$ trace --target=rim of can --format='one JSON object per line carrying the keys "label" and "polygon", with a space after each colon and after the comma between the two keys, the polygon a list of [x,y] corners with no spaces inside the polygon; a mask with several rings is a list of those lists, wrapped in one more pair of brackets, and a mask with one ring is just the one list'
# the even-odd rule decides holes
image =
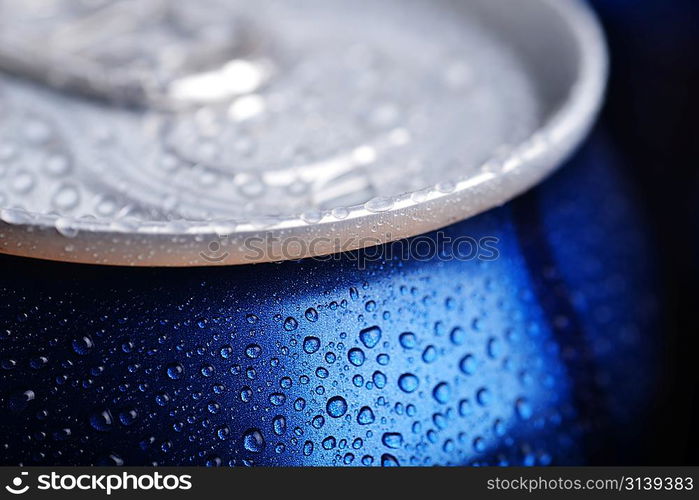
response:
{"label": "rim of can", "polygon": [[[531,0],[526,8],[543,17],[539,27],[553,28],[553,43],[528,50],[554,50],[554,57],[545,53],[539,57],[551,66],[562,65],[557,76],[567,79],[565,97],[548,113],[537,130],[489,168],[487,162],[478,174],[455,182],[347,208],[343,213],[322,212],[319,218],[311,222],[300,216],[269,220],[262,218],[245,223],[220,221],[211,222],[191,221],[144,222],[116,224],[111,220],[67,218],[52,214],[34,213],[19,209],[0,209],[0,253],[59,261],[110,265],[182,267],[247,264],[317,257],[373,246],[429,232],[476,215],[506,202],[535,185],[557,168],[574,150],[588,133],[602,103],[608,70],[608,59],[603,33],[593,12],[579,0]],[[518,16],[509,16],[508,23]],[[486,1],[478,8],[486,8]]]}

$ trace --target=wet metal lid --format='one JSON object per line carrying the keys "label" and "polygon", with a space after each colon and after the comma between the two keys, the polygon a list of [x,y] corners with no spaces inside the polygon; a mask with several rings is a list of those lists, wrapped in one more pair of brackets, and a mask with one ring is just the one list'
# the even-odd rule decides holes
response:
{"label": "wet metal lid", "polygon": [[141,266],[190,266],[240,264],[316,256],[374,245],[437,229],[499,205],[531,187],[558,166],[585,135],[601,102],[606,76],[606,55],[602,35],[592,14],[578,0],[434,0],[367,0],[225,1],[171,2],[160,0],[0,0],[0,119],[0,252],[62,261]]}

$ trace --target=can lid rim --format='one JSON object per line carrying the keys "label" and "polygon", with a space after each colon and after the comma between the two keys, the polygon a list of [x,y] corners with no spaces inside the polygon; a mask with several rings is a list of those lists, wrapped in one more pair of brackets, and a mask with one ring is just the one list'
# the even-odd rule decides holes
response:
{"label": "can lid rim", "polygon": [[[311,222],[302,217],[259,219],[242,224],[232,221],[158,221],[134,224],[109,220],[62,217],[54,214],[34,213],[19,209],[0,209],[0,253],[54,260],[113,265],[190,267],[218,265],[234,265],[314,257],[381,244],[434,230],[478,214],[512,199],[539,182],[559,166],[573,151],[587,134],[601,105],[608,71],[608,58],[602,31],[591,9],[578,0],[538,0],[540,6],[549,9],[563,21],[577,52],[576,78],[563,102],[548,116],[538,130],[496,163],[496,172],[484,167],[480,174],[459,180],[451,185],[439,185],[429,189],[402,194],[390,199],[390,210],[368,208],[366,204],[349,207],[340,216],[329,211]],[[267,253],[252,252],[247,243],[256,238],[267,245]],[[279,253],[282,243],[292,241],[298,244],[298,251],[292,254]],[[211,258],[205,257],[213,245],[223,252]],[[128,249],[121,245],[128,238]],[[73,251],[77,247],[88,250]]]}

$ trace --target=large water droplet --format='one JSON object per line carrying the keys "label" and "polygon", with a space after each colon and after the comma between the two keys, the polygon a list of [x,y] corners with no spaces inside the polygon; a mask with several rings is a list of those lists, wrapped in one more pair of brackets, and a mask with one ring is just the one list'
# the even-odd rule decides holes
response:
{"label": "large water droplet", "polygon": [[167,366],[167,370],[166,370],[168,377],[174,380],[177,380],[181,378],[184,372],[184,369],[182,365],[178,363],[172,363]]}
{"label": "large water droplet", "polygon": [[389,448],[396,449],[400,448],[403,443],[403,437],[401,433],[388,432],[383,434],[382,439],[382,443]]}
{"label": "large water droplet", "polygon": [[407,349],[411,349],[415,347],[417,343],[417,340],[415,334],[411,332],[405,332],[399,335],[399,341],[401,346]]}
{"label": "large water droplet", "polygon": [[387,382],[387,378],[385,374],[380,371],[375,371],[372,377],[372,380],[374,384],[377,388],[381,389],[385,387]]}
{"label": "large water droplet", "polygon": [[287,425],[285,416],[279,415],[274,418],[272,423],[273,425],[273,430],[275,434],[281,436],[286,432]]}
{"label": "large water droplet", "polygon": [[346,401],[343,397],[339,396],[334,396],[327,401],[326,410],[329,415],[334,418],[338,418],[342,416],[346,413],[348,406]]}
{"label": "large water droplet", "polygon": [[112,429],[113,423],[113,418],[111,412],[107,409],[102,409],[104,410],[99,410],[91,414],[89,418],[90,425],[96,430],[102,432],[106,432]]}
{"label": "large water droplet", "polygon": [[348,355],[348,359],[352,365],[356,366],[360,366],[364,364],[365,358],[364,352],[358,348],[354,348],[349,350]]}
{"label": "large water droplet", "polygon": [[304,339],[303,344],[303,349],[306,353],[310,354],[314,353],[318,351],[320,347],[320,340],[316,337],[309,336]]}
{"label": "large water droplet", "polygon": [[72,341],[72,347],[75,353],[80,355],[84,355],[88,354],[93,347],[93,342],[90,336],[83,336],[78,338],[77,338]]}
{"label": "large water droplet", "polygon": [[255,359],[259,357],[262,353],[262,349],[259,345],[255,344],[251,344],[246,347],[245,353],[247,357],[251,359]]}
{"label": "large water droplet", "polygon": [[310,308],[305,311],[305,316],[308,321],[313,322],[317,321],[318,317],[318,313],[315,308]]}
{"label": "large water droplet", "polygon": [[370,349],[376,346],[379,342],[381,338],[382,334],[381,329],[377,326],[373,326],[368,328],[367,328],[360,331],[359,336],[360,340],[366,347]]}
{"label": "large water droplet", "polygon": [[258,453],[263,450],[265,445],[265,441],[263,435],[259,429],[251,428],[246,431],[243,435],[243,444],[245,449],[249,451],[254,453]]}
{"label": "large water droplet", "polygon": [[516,401],[515,406],[516,412],[519,418],[523,420],[528,420],[532,415],[533,411],[531,406],[525,398],[520,398]]}
{"label": "large water droplet", "polygon": [[400,466],[400,464],[397,459],[393,456],[389,454],[383,454],[381,457],[381,466],[384,467],[395,467]]}
{"label": "large water droplet", "polygon": [[450,334],[450,339],[453,344],[458,345],[462,345],[466,340],[466,334],[465,330],[460,327],[455,327]]}
{"label": "large water droplet", "polygon": [[446,404],[449,400],[451,396],[451,388],[449,384],[445,382],[441,382],[434,387],[433,392],[433,396],[436,401],[441,404]]}
{"label": "large water droplet", "polygon": [[297,329],[298,327],[298,323],[296,319],[292,317],[288,317],[284,322],[284,329],[287,331],[293,331]]}
{"label": "large water droplet", "polygon": [[282,393],[272,393],[269,397],[269,399],[270,403],[274,406],[281,406],[285,403],[286,399],[286,396]]}
{"label": "large water droplet", "polygon": [[471,375],[475,372],[476,368],[476,361],[474,356],[469,354],[465,356],[460,360],[459,367],[462,372],[467,375]]}
{"label": "large water droplet", "polygon": [[407,393],[412,393],[418,388],[419,384],[419,379],[413,374],[409,373],[405,373],[400,376],[398,380],[398,384],[401,390]]}
{"label": "large water droplet", "polygon": [[371,408],[367,406],[363,406],[360,410],[357,417],[357,422],[361,425],[367,425],[373,423],[375,420],[375,416]]}
{"label": "large water droplet", "polygon": [[428,345],[424,350],[422,354],[422,360],[426,363],[432,363],[437,360],[438,354],[436,348],[432,345]]}

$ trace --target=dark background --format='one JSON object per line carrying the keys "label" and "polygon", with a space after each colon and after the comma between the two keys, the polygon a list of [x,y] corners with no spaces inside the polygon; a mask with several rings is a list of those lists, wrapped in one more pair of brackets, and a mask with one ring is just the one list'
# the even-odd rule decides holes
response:
{"label": "dark background", "polygon": [[647,422],[646,446],[638,464],[699,464],[699,296],[697,289],[699,278],[699,102],[699,0],[589,0],[600,16],[606,31],[611,55],[611,77],[607,100],[599,127],[611,136],[626,168],[643,198],[660,263],[663,291],[667,299],[664,332],[668,338],[663,388],[654,405],[654,418]]}

